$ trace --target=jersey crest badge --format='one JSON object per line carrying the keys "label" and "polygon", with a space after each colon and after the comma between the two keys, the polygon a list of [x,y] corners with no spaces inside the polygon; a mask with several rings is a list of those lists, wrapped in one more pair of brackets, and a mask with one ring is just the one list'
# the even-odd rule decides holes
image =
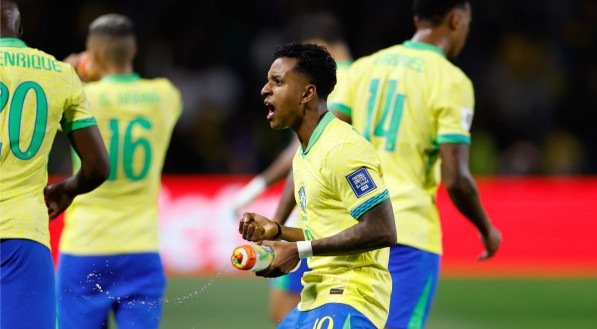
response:
{"label": "jersey crest badge", "polygon": [[303,186],[301,186],[298,192],[300,200],[300,205],[302,210],[305,211],[306,211],[307,205],[306,195],[305,190]]}
{"label": "jersey crest badge", "polygon": [[356,196],[359,198],[364,195],[371,191],[375,190],[377,187],[371,177],[366,168],[363,167],[346,176],[348,182]]}

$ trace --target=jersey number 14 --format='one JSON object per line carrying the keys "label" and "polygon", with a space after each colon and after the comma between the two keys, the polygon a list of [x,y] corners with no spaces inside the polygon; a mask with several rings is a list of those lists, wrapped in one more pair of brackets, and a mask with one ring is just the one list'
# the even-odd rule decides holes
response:
{"label": "jersey number 14", "polygon": [[[385,150],[390,151],[394,151],[396,147],[396,141],[402,117],[406,95],[400,94],[396,92],[397,80],[389,80],[386,89],[381,91],[379,79],[373,79],[369,86],[369,98],[367,104],[367,119],[363,134],[367,140],[371,141],[371,131],[373,128],[373,136],[385,138]],[[376,113],[375,109],[381,107],[382,109],[381,115],[378,120],[375,120]]]}

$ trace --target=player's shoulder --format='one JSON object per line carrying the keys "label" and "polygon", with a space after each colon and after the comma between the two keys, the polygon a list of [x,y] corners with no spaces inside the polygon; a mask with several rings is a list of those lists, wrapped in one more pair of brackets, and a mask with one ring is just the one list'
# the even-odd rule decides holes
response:
{"label": "player's shoulder", "polygon": [[178,91],[178,89],[172,82],[172,81],[167,78],[163,77],[156,77],[154,78],[143,78],[142,80],[144,83],[151,84],[159,88],[162,88],[166,90],[177,91]]}
{"label": "player's shoulder", "polygon": [[327,134],[326,139],[330,149],[338,150],[347,148],[356,150],[373,149],[370,143],[351,125],[339,119],[335,118],[329,122],[329,129],[326,129]]}

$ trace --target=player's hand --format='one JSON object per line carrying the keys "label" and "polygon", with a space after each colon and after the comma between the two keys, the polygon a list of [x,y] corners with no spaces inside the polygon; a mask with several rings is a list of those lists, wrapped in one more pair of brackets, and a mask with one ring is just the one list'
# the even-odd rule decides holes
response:
{"label": "player's hand", "polygon": [[72,202],[74,198],[74,196],[67,187],[67,182],[65,181],[60,182],[48,185],[44,189],[44,195],[46,204],[48,208],[48,212],[50,220],[52,220],[59,216],[61,213],[65,211]]}
{"label": "player's hand", "polygon": [[483,243],[485,247],[485,251],[479,256],[479,260],[485,260],[491,258],[497,251],[502,241],[502,236],[499,230],[497,230],[494,226],[490,226],[489,230],[488,230],[487,234],[480,234]]}
{"label": "player's hand", "polygon": [[274,222],[265,217],[258,214],[252,213],[244,213],[239,223],[239,232],[245,240],[252,241],[256,242],[264,240],[270,240],[274,238],[278,233],[278,225]]}
{"label": "player's hand", "polygon": [[274,259],[268,268],[256,273],[257,276],[268,277],[277,277],[288,273],[294,270],[297,266],[300,260],[298,254],[297,246],[295,242],[267,241],[263,241],[262,245],[266,245],[272,247],[274,254]]}
{"label": "player's hand", "polygon": [[90,58],[89,54],[85,51],[80,53],[73,53],[66,57],[63,61],[73,66],[77,74],[82,81],[86,82],[95,81],[99,79],[98,75],[93,68]]}

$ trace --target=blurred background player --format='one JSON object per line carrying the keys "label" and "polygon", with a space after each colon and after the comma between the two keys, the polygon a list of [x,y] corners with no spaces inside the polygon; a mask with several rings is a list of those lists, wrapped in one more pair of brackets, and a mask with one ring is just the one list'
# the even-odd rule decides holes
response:
{"label": "blurred background player", "polygon": [[[341,80],[353,60],[347,43],[344,39],[342,27],[337,18],[329,12],[319,12],[310,14],[305,14],[297,17],[285,28],[288,40],[316,44],[325,47],[337,64],[337,79]],[[292,160],[300,144],[298,140],[294,135],[292,141],[272,163],[261,173],[254,178],[236,194],[233,200],[234,213],[239,213],[269,187],[288,175],[292,165]],[[280,322],[300,301],[300,293],[302,289],[301,278],[304,272],[308,269],[305,260],[297,270],[286,275],[273,279],[269,299],[269,310],[272,320],[276,323]],[[279,209],[273,217],[273,221],[291,226],[297,226],[295,217]],[[294,199],[292,194],[286,198]]]}
{"label": "blurred background player", "polygon": [[[90,110],[95,114],[110,154],[111,170],[108,182],[99,189],[74,202],[67,212],[64,229],[60,243],[60,256],[57,281],[60,329],[105,328],[109,312],[113,310],[118,328],[158,328],[162,307],[162,298],[165,287],[165,277],[159,253],[158,222],[158,209],[157,204],[161,173],[172,130],[181,112],[181,101],[179,91],[166,79],[142,79],[134,73],[132,64],[137,50],[133,23],[126,17],[115,13],[98,17],[89,26],[86,49],[93,70],[102,80],[86,84],[85,90],[89,98]],[[78,56],[70,56],[71,61]]]}
{"label": "blurred background player", "polygon": [[[56,314],[54,272],[49,246],[48,222],[67,208],[75,196],[90,191],[105,181],[109,174],[109,160],[94,118],[88,112],[87,103],[80,80],[70,66],[39,50],[28,47],[21,39],[20,13],[16,1],[4,0],[0,4],[0,56],[3,60],[0,66],[0,328],[51,329],[56,328]],[[73,176],[63,181],[46,186],[48,157],[56,133],[60,126],[81,158],[81,169]]]}
{"label": "blurred background player", "polygon": [[281,239],[292,242],[262,241],[266,245],[272,246],[275,256],[270,267],[256,274],[267,277],[275,277],[293,270],[300,259],[307,258],[310,270],[303,274],[303,287],[300,304],[279,324],[278,328],[380,328],[386,322],[391,286],[391,278],[387,270],[389,251],[387,247],[395,243],[396,235],[391,203],[381,175],[381,166],[372,146],[351,128],[328,112],[326,99],[336,83],[336,63],[326,50],[318,45],[293,43],[277,48],[267,81],[261,91],[268,113],[267,118],[272,129],[293,129],[302,145],[293,158],[292,184],[302,228],[287,227],[254,213],[245,213],[239,224],[239,230],[245,240],[256,241]]}
{"label": "blurred background player", "polygon": [[389,317],[386,328],[420,328],[424,326],[435,291],[440,267],[441,241],[441,229],[435,197],[440,180],[440,172],[452,201],[458,209],[479,231],[485,250],[479,259],[486,259],[494,255],[501,242],[501,234],[491,223],[481,204],[475,183],[468,166],[470,135],[469,130],[473,119],[474,96],[472,84],[461,70],[449,62],[461,52],[468,34],[471,17],[470,3],[465,0],[414,0],[414,20],[416,31],[412,39],[358,60],[349,69],[348,78],[339,82],[334,98],[330,98],[330,107],[340,117],[349,122],[373,144],[379,155],[393,205],[399,244],[391,248],[389,269],[392,276],[393,286]]}

